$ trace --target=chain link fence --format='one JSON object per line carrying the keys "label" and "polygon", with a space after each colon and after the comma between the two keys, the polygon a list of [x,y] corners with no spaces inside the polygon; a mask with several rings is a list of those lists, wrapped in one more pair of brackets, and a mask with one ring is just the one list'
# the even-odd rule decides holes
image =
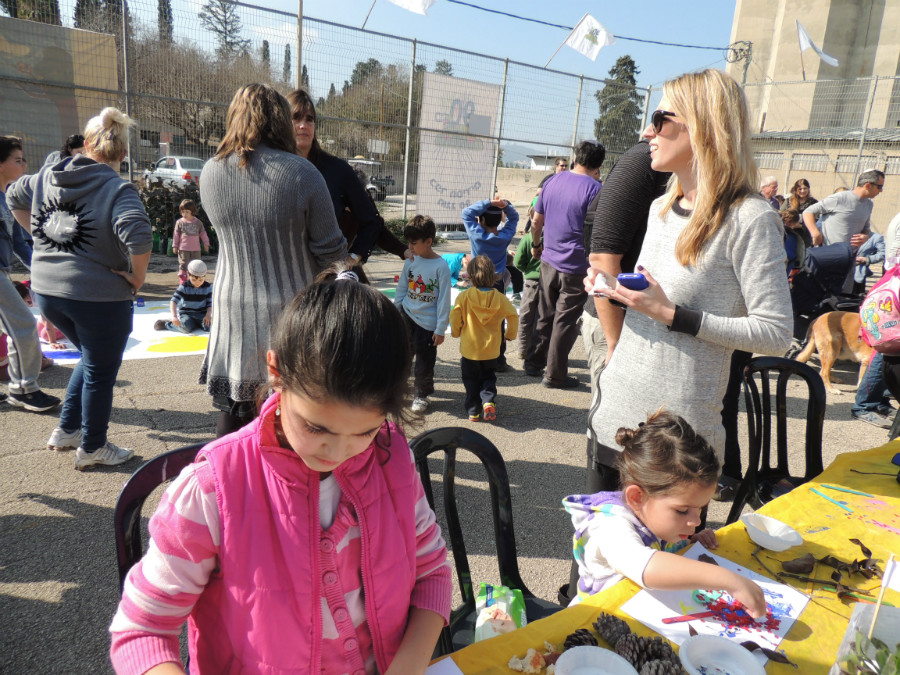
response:
{"label": "chain link fence", "polygon": [[840,188],[854,189],[859,174],[870,169],[878,169],[886,173],[886,188],[876,200],[872,218],[874,229],[884,232],[889,222],[900,209],[900,181],[895,180],[900,173],[900,77],[872,77],[853,80],[831,80],[780,82],[746,85],[745,90],[751,110],[757,163],[762,176],[775,176],[779,181],[779,191],[787,197],[794,182],[803,177],[809,181],[812,195],[820,200]]}
{"label": "chain link fence", "polygon": [[319,141],[326,150],[364,169],[383,208],[404,217],[422,206],[443,212],[442,222],[459,221],[459,211],[473,201],[493,196],[494,187],[516,204],[527,204],[557,157],[571,158],[574,146],[583,139],[599,137],[608,149],[607,170],[621,152],[637,141],[647,113],[648,90],[341,25],[230,0],[133,0],[123,5],[122,0],[40,0],[29,5],[3,0],[0,6],[18,18],[0,18],[0,130],[23,137],[33,169],[70,134],[81,131],[86,121],[106,105],[121,107],[137,121],[126,165],[136,181],[164,155],[210,158],[224,131],[226,109],[236,88],[253,81],[269,82],[285,93],[302,84],[317,102]]}

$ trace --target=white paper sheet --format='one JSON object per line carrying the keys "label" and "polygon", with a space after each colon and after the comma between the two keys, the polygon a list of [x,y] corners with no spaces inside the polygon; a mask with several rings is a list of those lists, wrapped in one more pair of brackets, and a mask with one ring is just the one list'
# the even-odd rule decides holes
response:
{"label": "white paper sheet", "polygon": [[430,666],[426,670],[426,675],[464,675],[463,673],[455,663],[450,656]]}
{"label": "white paper sheet", "polygon": [[[779,623],[777,629],[769,630],[761,622],[749,628],[727,625],[713,617],[672,624],[663,624],[661,619],[705,611],[707,607],[695,599],[691,591],[654,591],[642,590],[622,606],[622,610],[648,627],[679,645],[690,635],[688,626],[692,626],[698,633],[722,636],[739,643],[751,639],[762,647],[775,650],[796,619],[800,616],[808,601],[807,596],[791,587],[758,574],[731,561],[711,553],[699,544],[694,544],[684,557],[697,560],[701,554],[711,555],[719,565],[751,579],[763,588],[768,606]],[[730,602],[731,596],[725,593],[722,597]]]}

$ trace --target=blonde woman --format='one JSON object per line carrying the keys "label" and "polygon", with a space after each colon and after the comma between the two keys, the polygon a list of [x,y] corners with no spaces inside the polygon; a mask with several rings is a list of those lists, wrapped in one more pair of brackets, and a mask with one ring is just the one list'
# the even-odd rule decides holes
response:
{"label": "blonde woman", "polygon": [[21,178],[8,189],[7,200],[17,219],[34,237],[31,284],[41,313],[79,349],[82,356],[71,374],[58,424],[48,440],[48,447],[57,450],[75,449],[75,469],[83,469],[96,465],[118,465],[132,458],[134,451],[114,445],[107,437],[115,383],[132,325],[132,299],[144,281],[152,245],[151,226],[135,186],[119,177],[119,166],[126,153],[128,129],[134,122],[116,108],[107,108],[88,122],[84,131],[84,153],[45,164],[37,174]]}
{"label": "blonde woman", "polygon": [[[680,415],[724,457],[725,435],[721,417],[722,400],[728,380],[731,354],[735,350],[766,354],[782,354],[791,342],[791,306],[784,266],[783,227],[778,215],[757,192],[757,170],[752,157],[746,100],[737,82],[719,70],[687,74],[665,84],[663,97],[643,135],[649,142],[653,170],[674,173],[667,193],[653,202],[648,219],[648,227],[636,269],[645,275],[650,286],[642,291],[628,290],[607,277],[610,288],[601,293],[629,307],[619,343],[599,382],[599,398],[588,421],[595,440],[591,462],[600,476],[598,490],[618,490],[616,431],[621,427],[633,428],[663,406]],[[592,289],[599,271],[591,268],[584,283]]]}
{"label": "blonde woman", "polygon": [[242,427],[254,418],[256,390],[268,381],[265,356],[270,344],[270,330],[287,302],[329,264],[347,257],[347,243],[339,230],[325,181],[313,165],[297,155],[290,106],[284,97],[267,84],[250,84],[236,91],[227,113],[227,129],[214,158],[207,162],[201,175],[200,192],[203,205],[219,238],[219,254],[213,289],[213,313],[207,357],[201,372],[201,382],[206,384],[219,414],[217,437]]}

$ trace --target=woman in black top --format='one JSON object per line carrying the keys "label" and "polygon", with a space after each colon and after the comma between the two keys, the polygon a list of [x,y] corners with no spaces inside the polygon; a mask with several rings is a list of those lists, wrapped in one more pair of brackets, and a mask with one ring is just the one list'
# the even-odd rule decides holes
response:
{"label": "woman in black top", "polygon": [[801,178],[794,183],[790,191],[790,196],[784,203],[781,209],[782,212],[792,208],[801,214],[807,208],[818,202],[810,193],[810,184],[805,178]]}
{"label": "woman in black top", "polygon": [[358,178],[354,170],[347,162],[324,151],[316,139],[316,110],[309,93],[299,88],[287,96],[291,109],[298,154],[307,159],[317,168],[324,178],[331,196],[338,224],[348,243],[349,257],[355,262],[365,262],[376,244],[384,250],[404,260],[409,249],[390,232]]}

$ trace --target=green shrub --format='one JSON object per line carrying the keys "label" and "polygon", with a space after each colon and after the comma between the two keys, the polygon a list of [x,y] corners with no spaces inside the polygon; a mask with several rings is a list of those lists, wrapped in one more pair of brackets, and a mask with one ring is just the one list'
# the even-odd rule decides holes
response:
{"label": "green shrub", "polygon": [[140,181],[139,186],[140,196],[150,220],[153,231],[159,235],[160,239],[170,240],[173,236],[175,223],[181,216],[178,205],[185,199],[193,200],[198,206],[197,216],[205,225],[210,241],[210,253],[216,253],[218,248],[217,236],[208,216],[203,208],[199,191],[199,186],[193,182],[187,182],[183,185],[167,183],[158,178]]}

